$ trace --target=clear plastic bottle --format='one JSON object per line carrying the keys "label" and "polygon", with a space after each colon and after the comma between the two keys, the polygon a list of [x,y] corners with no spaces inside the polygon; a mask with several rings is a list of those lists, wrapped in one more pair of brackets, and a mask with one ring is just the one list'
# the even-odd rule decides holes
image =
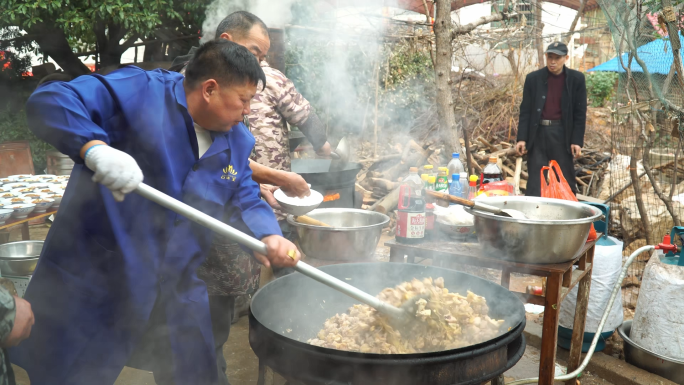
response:
{"label": "clear plastic bottle", "polygon": [[489,162],[485,167],[483,171],[482,180],[482,184],[485,184],[493,182],[503,181],[504,179],[502,171],[497,164],[497,157],[490,157]]}
{"label": "clear plastic bottle", "polygon": [[427,189],[427,188],[429,184],[429,176],[431,175],[427,174],[424,173],[420,176],[422,181],[423,187],[423,189]]}
{"label": "clear plastic bottle", "polygon": [[425,199],[422,192],[423,186],[421,179],[417,174],[418,169],[412,166],[408,177],[406,177],[400,186],[397,216],[396,240],[401,243],[413,244],[422,242],[425,235],[426,216],[425,211]]}
{"label": "clear plastic bottle", "polygon": [[409,175],[404,179],[403,183],[410,183],[412,189],[416,191],[417,196],[423,196],[422,191],[424,187],[424,184],[421,178],[418,174],[418,167],[410,167],[409,171]]}
{"label": "clear plastic bottle", "polygon": [[460,157],[459,153],[452,153],[452,158],[447,165],[448,170],[449,182],[450,184],[452,181],[453,175],[460,175],[460,173],[465,171],[464,164],[460,161]]}
{"label": "clear plastic bottle", "polygon": [[478,192],[477,187],[477,182],[479,178],[475,175],[471,175],[469,178],[469,183],[468,194],[467,199],[472,200],[476,197]]}
{"label": "clear plastic bottle", "polygon": [[[449,194],[453,196],[462,197],[462,192],[463,188],[460,181],[460,174],[453,174],[452,177],[452,181],[449,185]],[[455,203],[450,203],[450,205],[455,205]]]}
{"label": "clear plastic bottle", "polygon": [[463,198],[467,198],[468,194],[468,175],[466,171],[460,173],[459,181],[461,186],[461,195],[459,195]]}

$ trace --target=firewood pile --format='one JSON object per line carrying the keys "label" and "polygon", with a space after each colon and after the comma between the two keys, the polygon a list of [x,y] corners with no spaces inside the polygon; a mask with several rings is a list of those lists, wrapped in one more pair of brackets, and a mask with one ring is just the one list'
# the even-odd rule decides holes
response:
{"label": "firewood pile", "polygon": [[[399,197],[399,184],[408,175],[410,167],[421,167],[426,164],[433,164],[435,168],[446,165],[451,158],[444,148],[435,141],[428,141],[424,144],[419,143],[416,139],[408,138],[405,145],[386,146],[384,154],[376,158],[368,155],[370,144],[360,146],[358,157],[365,166],[357,179],[357,188],[363,195],[363,208],[388,214],[396,209]],[[497,158],[497,162],[507,180],[524,194],[529,176],[526,157],[519,157],[516,152],[514,143],[480,136],[470,142],[471,155],[470,160],[471,172],[479,176],[492,156]],[[597,197],[610,159],[610,154],[586,148],[576,162],[576,180],[580,194]],[[461,160],[465,165],[467,158],[462,156]],[[461,144],[465,147],[462,139]]]}

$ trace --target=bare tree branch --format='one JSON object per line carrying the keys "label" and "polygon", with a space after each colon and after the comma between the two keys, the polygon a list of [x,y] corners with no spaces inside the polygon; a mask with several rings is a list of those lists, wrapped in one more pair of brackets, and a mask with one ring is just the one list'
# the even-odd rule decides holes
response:
{"label": "bare tree branch", "polygon": [[569,44],[571,40],[575,30],[577,24],[580,17],[583,16],[586,3],[586,0],[580,0],[580,5],[576,15],[569,29],[569,33],[566,39],[565,44]]}
{"label": "bare tree branch", "polygon": [[[452,39],[454,39],[459,35],[467,34],[482,25],[497,21],[503,21],[511,19],[519,15],[515,12],[509,12],[505,11],[503,12],[497,12],[494,14],[488,16],[484,16],[473,22],[468,24],[462,25],[454,24],[452,31]],[[494,6],[495,11],[497,11],[498,7]]]}

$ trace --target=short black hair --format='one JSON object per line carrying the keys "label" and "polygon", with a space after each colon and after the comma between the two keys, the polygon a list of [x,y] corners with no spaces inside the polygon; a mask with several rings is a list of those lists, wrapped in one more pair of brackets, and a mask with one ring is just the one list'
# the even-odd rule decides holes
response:
{"label": "short black hair", "polygon": [[247,36],[253,27],[255,25],[259,25],[267,35],[268,33],[268,29],[265,23],[255,15],[246,11],[238,11],[230,14],[220,22],[217,28],[215,38],[218,39],[223,33],[227,32],[238,38],[243,38]]}
{"label": "short black hair", "polygon": [[185,72],[185,77],[190,89],[208,79],[214,79],[221,85],[243,84],[248,81],[258,85],[260,80],[264,88],[266,83],[266,77],[256,57],[243,46],[224,39],[217,39],[207,42],[198,48],[188,63]]}

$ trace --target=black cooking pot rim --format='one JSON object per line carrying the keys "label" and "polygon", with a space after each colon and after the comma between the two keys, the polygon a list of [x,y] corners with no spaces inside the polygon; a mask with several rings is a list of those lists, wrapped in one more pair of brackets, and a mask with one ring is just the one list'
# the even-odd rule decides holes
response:
{"label": "black cooking pot rim", "polygon": [[333,356],[337,358],[342,357],[352,362],[358,360],[358,364],[366,362],[370,359],[377,360],[395,360],[397,364],[403,365],[409,360],[414,359],[441,358],[448,361],[453,359],[455,355],[461,356],[466,354],[479,355],[498,349],[499,347],[507,345],[517,338],[523,332],[526,325],[526,320],[525,318],[517,325],[499,336],[481,343],[454,349],[422,353],[394,354],[364,353],[320,347],[290,338],[274,331],[259,322],[250,310],[249,314],[250,324],[250,328],[253,321],[259,325],[259,327],[267,330],[277,339],[298,349],[314,351],[324,355]]}
{"label": "black cooking pot rim", "polygon": [[[514,340],[522,331],[526,324],[524,305],[517,296],[503,287],[495,283],[467,273],[433,266],[419,265],[411,265],[422,268],[429,268],[439,270],[445,270],[452,274],[456,273],[466,275],[490,285],[495,285],[510,295],[510,301],[518,301],[520,305],[517,310],[518,315],[512,314],[511,319],[517,316],[518,322],[510,326],[508,330],[489,340],[476,344],[454,349],[422,353],[396,354],[364,353],[320,347],[288,337],[268,327],[259,321],[253,313],[251,306],[249,310],[250,328],[254,322],[261,328],[268,330],[275,338],[300,349],[312,350],[322,354],[333,355],[337,357],[343,356],[352,360],[356,359],[361,360],[375,359],[390,360],[398,360],[404,363],[408,360],[441,357],[451,357],[455,355],[482,353],[495,349],[503,344],[507,344]],[[358,266],[362,267],[370,265],[386,264],[391,262],[367,262],[365,263],[346,263],[341,265],[351,267]],[[262,290],[278,281],[274,279],[254,294],[252,303],[259,301],[258,296],[265,292]],[[321,266],[324,271],[326,267],[333,267],[338,265]]]}

